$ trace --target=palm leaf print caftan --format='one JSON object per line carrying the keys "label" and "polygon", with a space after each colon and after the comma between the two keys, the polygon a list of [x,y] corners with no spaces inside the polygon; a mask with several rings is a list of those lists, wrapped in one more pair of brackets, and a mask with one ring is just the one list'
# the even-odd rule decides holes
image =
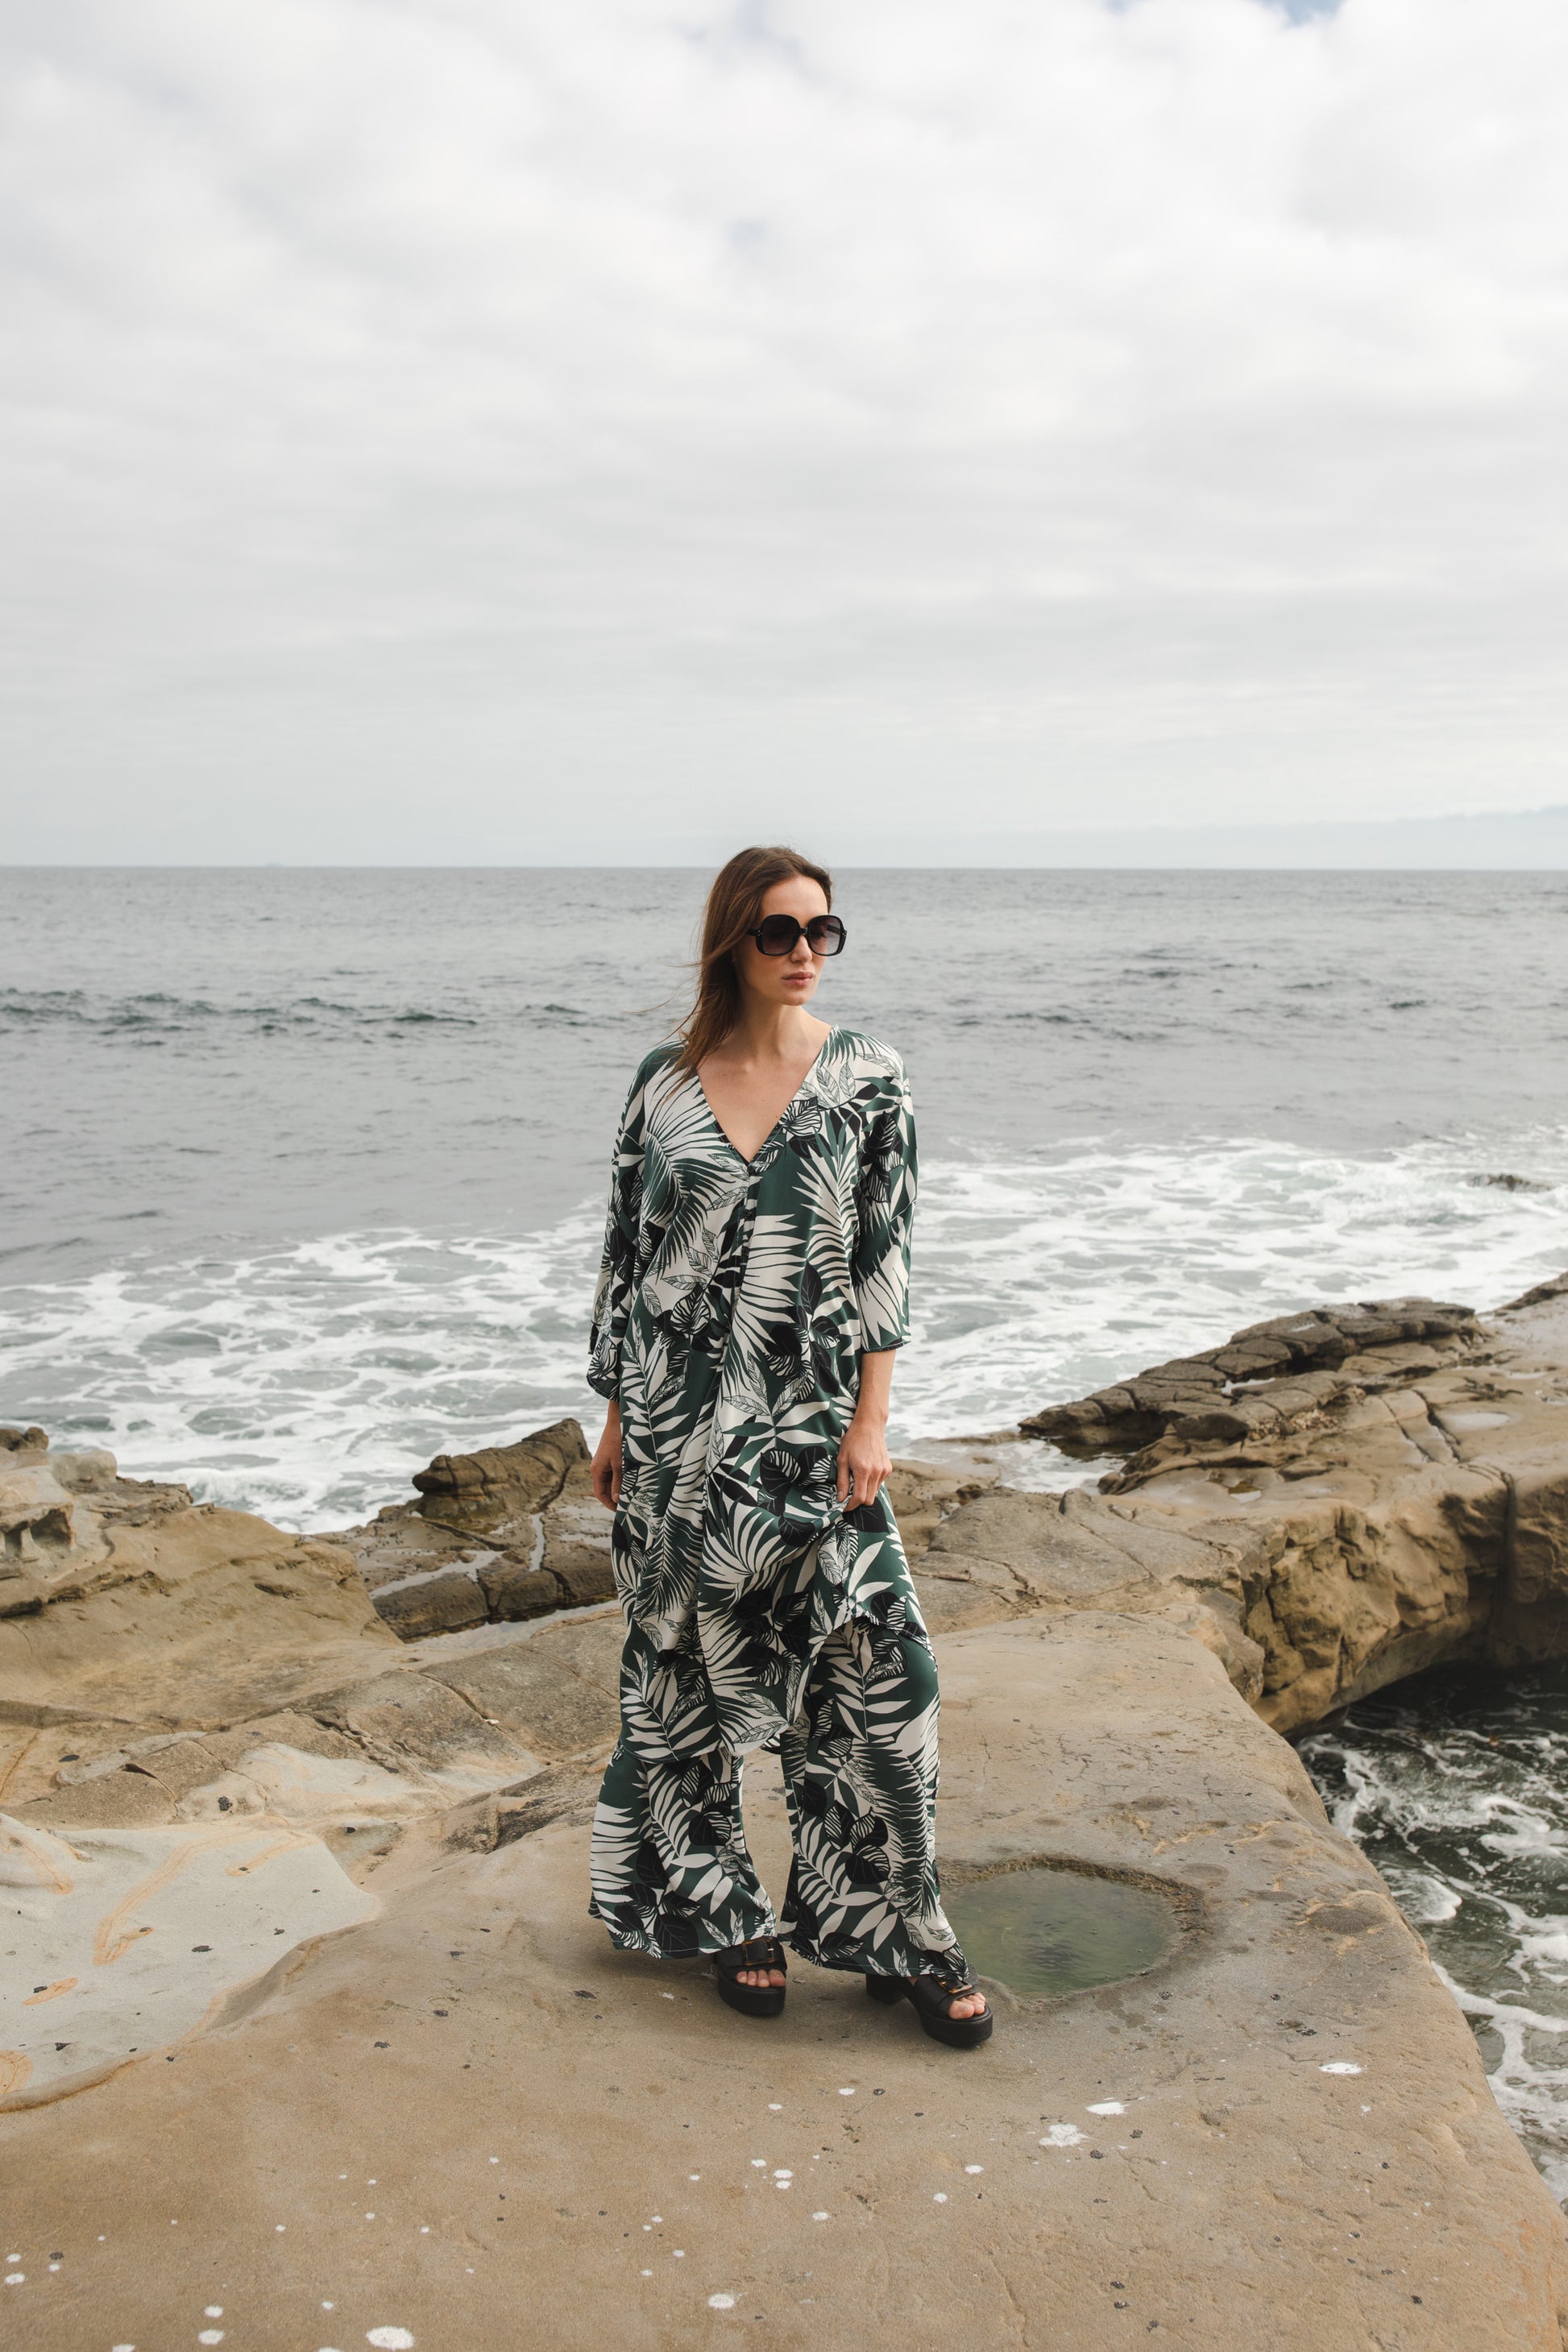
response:
{"label": "palm leaf print caftan", "polygon": [[862,1034],[835,1027],[795,1097],[750,1163],[725,1137],[697,1080],[675,1073],[670,1045],[647,1055],[634,1077],[617,1139],[605,1255],[595,1303],[590,1381],[621,1408],[623,1482],[612,1537],[617,1588],[628,1627],[620,1677],[622,1727],[595,1815],[591,1906],[619,1947],[672,1958],[726,1948],[776,1927],[743,1839],[740,1790],[743,1754],[764,1746],[781,1754],[795,1853],[780,1929],[798,1954],[828,1967],[910,1974],[954,1940],[941,1906],[933,1853],[937,1709],[936,1667],[889,1501],[846,1512],[837,1501],[837,1451],[858,1402],[860,1356],[902,1344],[917,1157],[908,1085],[898,1055]]}

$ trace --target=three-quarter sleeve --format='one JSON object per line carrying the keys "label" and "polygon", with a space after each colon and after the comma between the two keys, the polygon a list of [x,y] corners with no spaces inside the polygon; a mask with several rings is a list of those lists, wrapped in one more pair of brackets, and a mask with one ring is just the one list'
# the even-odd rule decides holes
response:
{"label": "three-quarter sleeve", "polygon": [[636,1074],[623,1111],[615,1146],[604,1251],[595,1297],[590,1341],[589,1386],[609,1401],[618,1400],[622,1345],[637,1278],[647,1068],[646,1062]]}
{"label": "three-quarter sleeve", "polygon": [[851,1267],[860,1330],[860,1351],[873,1353],[898,1348],[909,1338],[908,1291],[912,1223],[917,1190],[917,1152],[912,1102],[902,1066],[894,1059],[880,1097],[872,1108],[862,1136],[859,1176],[856,1190],[857,1237]]}

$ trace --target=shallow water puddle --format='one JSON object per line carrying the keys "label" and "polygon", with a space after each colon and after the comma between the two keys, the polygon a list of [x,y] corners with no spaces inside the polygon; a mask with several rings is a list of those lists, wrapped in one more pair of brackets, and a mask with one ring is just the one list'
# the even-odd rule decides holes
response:
{"label": "shallow water puddle", "polygon": [[1173,1951],[1183,1929],[1173,1904],[1149,1887],[1064,1867],[1046,1865],[1002,1873],[961,1885],[943,1900],[952,1925],[975,1969],[1023,1997],[1053,1997],[1140,1974]]}

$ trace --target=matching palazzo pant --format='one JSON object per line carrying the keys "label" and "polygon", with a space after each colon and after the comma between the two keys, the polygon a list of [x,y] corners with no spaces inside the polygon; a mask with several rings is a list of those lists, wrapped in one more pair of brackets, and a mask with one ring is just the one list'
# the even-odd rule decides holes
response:
{"label": "matching palazzo pant", "polygon": [[617,1946],[668,1958],[693,1957],[778,1931],[795,1953],[826,1968],[911,1974],[954,1941],[940,1906],[934,1858],[938,1697],[935,1663],[923,1630],[850,1620],[830,1633],[809,1664],[795,1719],[763,1745],[780,1757],[794,1849],[787,1895],[778,1921],[745,1843],[741,1805],[743,1760],[720,1736],[693,1622],[676,1654],[654,1659],[635,1625],[628,1636],[622,1683],[623,1730],[604,1780],[592,1840],[592,1908]]}

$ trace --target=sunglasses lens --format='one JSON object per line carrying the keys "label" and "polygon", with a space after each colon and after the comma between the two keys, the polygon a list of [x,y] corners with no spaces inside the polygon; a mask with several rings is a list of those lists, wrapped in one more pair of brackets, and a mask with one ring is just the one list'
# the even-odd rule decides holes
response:
{"label": "sunglasses lens", "polygon": [[771,957],[788,956],[803,935],[813,955],[831,956],[842,951],[846,936],[844,924],[834,915],[813,919],[804,929],[792,916],[776,915],[763,918],[755,934],[761,952]]}

